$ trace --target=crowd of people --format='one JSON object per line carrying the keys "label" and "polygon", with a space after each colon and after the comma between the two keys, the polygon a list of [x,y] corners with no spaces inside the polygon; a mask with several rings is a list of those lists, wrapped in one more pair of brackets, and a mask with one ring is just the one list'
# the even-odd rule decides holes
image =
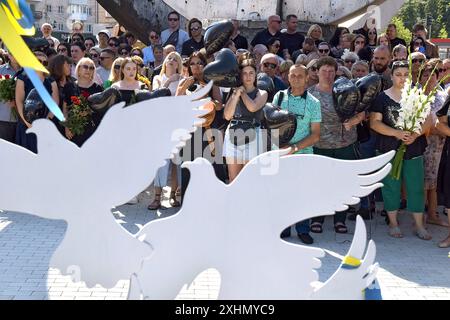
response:
{"label": "crowd of people", "polygon": [[[449,109],[450,80],[441,83],[430,115],[424,124],[420,135],[395,128],[395,121],[400,107],[401,93],[409,73],[408,57],[412,63],[412,77],[414,86],[423,86],[428,81],[430,90],[450,73],[450,59],[440,60],[437,46],[427,40],[427,29],[421,24],[414,25],[412,39],[409,44],[397,37],[396,25],[390,24],[382,35],[366,26],[351,33],[347,28],[338,27],[330,39],[325,40],[320,25],[312,25],[306,34],[298,32],[298,18],[294,15],[288,15],[285,22],[286,29],[281,30],[282,22],[279,16],[274,15],[268,18],[267,27],[249,41],[239,33],[239,23],[233,20],[234,30],[225,46],[235,54],[239,63],[241,86],[230,89],[214,85],[209,95],[213,103],[213,117],[208,125],[197,131],[203,137],[211,127],[221,133],[221,138],[202,141],[202,149],[225,160],[212,163],[217,177],[227,183],[232,182],[251,159],[267,150],[262,133],[264,126],[263,106],[270,102],[294,114],[297,120],[297,129],[289,144],[291,154],[316,154],[339,159],[353,160],[372,157],[378,154],[397,149],[402,142],[407,145],[400,181],[389,176],[384,179],[384,188],[362,199],[358,211],[351,207],[334,215],[334,229],[336,233],[348,233],[346,219],[355,220],[358,214],[365,219],[372,219],[376,201],[383,201],[389,236],[396,238],[404,237],[397,219],[399,209],[406,209],[414,218],[416,236],[429,241],[432,237],[425,226],[429,223],[449,228],[449,222],[438,214],[438,205],[443,205],[445,216],[450,212],[450,132],[448,121]],[[215,59],[205,55],[202,21],[194,18],[189,21],[186,32],[180,26],[180,14],[171,11],[167,17],[169,28],[159,33],[153,30],[149,32],[149,46],[145,45],[128,31],[117,37],[111,36],[109,30],[102,30],[94,37],[84,37],[81,29],[74,29],[69,42],[62,42],[52,36],[52,26],[46,23],[41,28],[46,45],[31,43],[30,47],[41,63],[48,68],[50,74],[38,73],[41,80],[66,117],[73,103],[72,96],[89,96],[113,88],[120,91],[122,101],[129,105],[134,102],[134,93],[138,90],[152,91],[167,88],[171,95],[186,95],[206,85],[202,70]],[[0,138],[18,144],[37,153],[36,136],[25,131],[33,125],[24,118],[24,102],[34,86],[11,54],[2,49],[0,74],[17,78],[14,101],[0,102]],[[359,79],[371,73],[377,74],[382,78],[383,88],[368,111],[359,113],[342,123],[336,111],[332,90],[337,78]],[[154,182],[155,196],[147,209],[155,210],[161,207],[161,188],[171,183],[170,206],[180,207],[190,174],[174,162],[167,160],[166,165],[158,170]],[[75,134],[49,113],[42,115],[53,121],[63,135],[80,147],[93,134],[100,123],[103,114],[93,112],[92,120],[82,134]],[[309,221],[298,222],[294,227],[302,243],[313,244],[311,233],[323,233],[324,217],[317,217]],[[233,140],[231,131],[236,127],[255,128],[255,134],[239,145]],[[257,78],[263,73],[272,79],[273,88],[270,92],[257,87]],[[439,243],[439,247],[450,247],[450,232],[448,237]],[[290,226],[280,234],[282,238],[290,236]],[[180,154],[187,153],[194,143],[188,144]],[[205,155],[189,152],[191,159]]]}

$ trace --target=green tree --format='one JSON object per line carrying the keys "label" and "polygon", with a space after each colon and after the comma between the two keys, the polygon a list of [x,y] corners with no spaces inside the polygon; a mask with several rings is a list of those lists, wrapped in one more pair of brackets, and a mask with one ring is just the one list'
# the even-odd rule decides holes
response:
{"label": "green tree", "polygon": [[442,27],[438,36],[440,38],[448,38],[448,34],[445,28],[446,27]]}

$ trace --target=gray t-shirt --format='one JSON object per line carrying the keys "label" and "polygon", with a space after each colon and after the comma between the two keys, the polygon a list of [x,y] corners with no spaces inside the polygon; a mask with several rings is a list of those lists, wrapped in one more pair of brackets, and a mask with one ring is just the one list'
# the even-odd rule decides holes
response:
{"label": "gray t-shirt", "polygon": [[[11,122],[17,122],[17,120],[12,113],[11,110],[10,106],[9,106],[4,102],[0,101],[0,121]],[[0,75],[4,76],[5,75],[9,75],[12,77],[16,72],[8,63],[7,64],[1,65],[0,68]]]}
{"label": "gray t-shirt", "polygon": [[317,86],[312,86],[307,91],[320,101],[322,117],[320,132],[320,140],[315,145],[315,147],[323,149],[335,149],[347,147],[357,141],[357,131],[355,126],[349,131],[345,130],[339,117],[335,110],[335,108],[332,94],[317,90]]}
{"label": "gray t-shirt", "polygon": [[[178,40],[176,46],[176,50],[180,55],[182,51],[182,46],[185,41],[189,40],[189,36],[187,32],[181,29],[179,29]],[[170,30],[171,29],[167,29],[161,32],[161,43],[164,45],[169,38],[172,33]]]}

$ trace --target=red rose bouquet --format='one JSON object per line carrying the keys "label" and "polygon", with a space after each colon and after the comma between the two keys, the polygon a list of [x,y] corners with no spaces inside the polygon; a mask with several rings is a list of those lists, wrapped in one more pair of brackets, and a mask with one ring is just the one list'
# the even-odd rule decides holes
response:
{"label": "red rose bouquet", "polygon": [[87,100],[86,100],[89,95],[87,93],[83,92],[81,96],[71,96],[71,104],[69,108],[67,119],[63,124],[75,135],[82,135],[84,132],[87,125],[92,124],[92,115],[93,111],[89,106]]}
{"label": "red rose bouquet", "polygon": [[11,101],[15,99],[15,88],[16,82],[14,78],[13,78],[9,75],[0,75],[0,101],[5,102]]}

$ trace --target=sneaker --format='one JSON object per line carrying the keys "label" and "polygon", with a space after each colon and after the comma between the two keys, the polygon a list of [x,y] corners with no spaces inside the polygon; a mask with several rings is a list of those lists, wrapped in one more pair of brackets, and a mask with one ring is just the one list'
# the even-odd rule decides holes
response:
{"label": "sneaker", "polygon": [[359,215],[365,220],[371,220],[373,217],[369,209],[367,208],[361,208],[354,214],[349,216],[347,220],[354,221],[356,220],[356,216]]}
{"label": "sneaker", "polygon": [[311,237],[309,233],[300,233],[298,234],[297,234],[299,239],[300,239],[302,243],[307,244],[313,244],[314,241],[312,237]]}
{"label": "sneaker", "polygon": [[126,204],[133,205],[138,203],[138,201],[137,197],[133,197],[130,201],[126,202],[128,203]]}

